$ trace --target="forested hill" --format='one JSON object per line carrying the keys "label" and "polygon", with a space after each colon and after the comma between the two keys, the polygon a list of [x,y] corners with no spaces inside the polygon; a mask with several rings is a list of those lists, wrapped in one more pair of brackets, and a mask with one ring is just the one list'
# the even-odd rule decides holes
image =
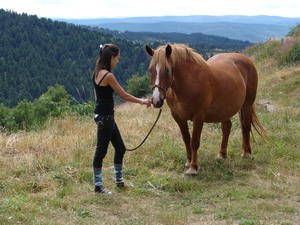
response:
{"label": "forested hill", "polygon": [[109,33],[116,37],[124,38],[128,40],[136,41],[142,44],[151,44],[157,45],[156,41],[157,42],[162,43],[170,42],[171,43],[188,43],[190,47],[194,48],[197,51],[202,54],[203,58],[207,58],[208,53],[214,52],[217,49],[228,51],[238,51],[252,44],[248,41],[235,40],[224,37],[212,35],[208,35],[200,33],[195,33],[189,34],[172,32],[170,33],[144,32],[132,32],[128,31],[122,32],[113,30],[109,30],[104,28],[97,28],[93,27],[101,32]]}
{"label": "forested hill", "polygon": [[63,85],[69,93],[77,99],[86,96],[83,98],[91,98],[92,94],[90,79],[98,53],[99,43],[116,43],[122,50],[122,59],[115,71],[121,83],[125,83],[127,78],[136,73],[143,73],[147,68],[147,62],[148,58],[141,45],[129,41],[113,38],[112,35],[102,33],[78,26],[73,25],[62,22],[56,22],[49,19],[42,18],[0,10],[0,28],[1,32],[0,41],[0,83],[1,87],[0,96],[0,101],[8,106],[13,106],[23,99],[33,100],[47,91],[47,87],[57,84]]}
{"label": "forested hill", "polygon": [[[90,77],[97,57],[99,44],[108,43],[116,43],[121,49],[121,60],[114,72],[121,84],[125,87],[127,79],[136,74],[143,75],[146,73],[149,62],[149,58],[144,50],[144,42],[125,39],[125,37],[117,37],[114,32],[110,32],[107,30],[91,29],[91,27],[83,27],[30,15],[17,13],[0,9],[0,102],[7,106],[12,107],[16,105],[21,101],[25,99],[32,101],[47,91],[48,87],[57,84],[64,86],[68,93],[78,100],[83,101],[92,99],[92,89],[90,81]],[[248,42],[244,42],[236,41],[225,38],[217,39],[219,48],[225,51],[241,49],[251,44]],[[213,51],[216,47],[211,40],[208,47],[199,35],[199,44],[191,43],[190,47],[194,47],[200,54],[205,54],[205,51]],[[170,34],[170,36],[161,38],[158,36],[152,37],[144,41],[152,42],[153,46],[171,41],[174,42],[184,42],[184,40],[174,38],[174,34]],[[138,35],[134,38],[135,33],[131,33],[133,40],[139,39]],[[189,44],[189,35],[184,43]],[[217,40],[213,35],[208,38]]]}

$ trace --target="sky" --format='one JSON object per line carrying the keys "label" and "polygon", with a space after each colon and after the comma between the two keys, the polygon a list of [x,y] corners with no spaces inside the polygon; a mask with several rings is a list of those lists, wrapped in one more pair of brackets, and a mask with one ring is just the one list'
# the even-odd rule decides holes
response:
{"label": "sky", "polygon": [[263,15],[289,17],[295,17],[300,18],[300,0],[0,0],[0,8],[19,13],[26,13],[30,15],[36,15],[39,17],[72,19],[95,18],[110,18],[152,16],[178,16],[201,15],[211,15],[215,16],[226,15],[248,15],[246,16]]}

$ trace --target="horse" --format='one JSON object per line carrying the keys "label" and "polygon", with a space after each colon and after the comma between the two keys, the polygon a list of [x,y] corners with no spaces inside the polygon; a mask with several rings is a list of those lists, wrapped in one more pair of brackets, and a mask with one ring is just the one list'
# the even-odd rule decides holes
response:
{"label": "horse", "polygon": [[[250,139],[251,127],[252,125],[260,136],[265,137],[265,132],[264,128],[258,119],[254,107],[254,102],[256,97],[258,78],[258,73],[252,61],[245,55],[238,53],[221,53],[214,56],[206,61],[202,56],[193,49],[183,44],[169,44],[153,49],[146,44],[145,50],[150,57],[150,62],[149,69],[151,78],[152,90],[152,103],[155,108],[161,108],[166,100],[172,116],[178,125],[185,145],[186,153],[185,175],[197,175],[199,167],[197,156],[197,152],[200,146],[200,139],[204,123],[221,123],[222,139],[219,151],[217,158],[224,159],[227,157],[227,150],[228,140],[232,124],[231,119],[235,114],[239,113],[242,135],[242,158],[252,158],[251,152]],[[188,121],[192,121],[192,130],[190,135]]]}

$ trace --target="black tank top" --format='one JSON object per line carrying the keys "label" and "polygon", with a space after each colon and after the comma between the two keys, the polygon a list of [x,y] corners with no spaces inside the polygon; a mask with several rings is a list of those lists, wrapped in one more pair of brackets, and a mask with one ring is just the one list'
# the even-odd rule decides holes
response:
{"label": "black tank top", "polygon": [[95,89],[96,95],[96,106],[94,112],[95,114],[104,115],[114,115],[114,103],[113,94],[114,90],[108,85],[109,86],[100,86],[100,84],[107,75],[110,72],[107,72],[102,78],[97,85],[96,81],[95,83],[95,79],[93,76],[93,84]]}

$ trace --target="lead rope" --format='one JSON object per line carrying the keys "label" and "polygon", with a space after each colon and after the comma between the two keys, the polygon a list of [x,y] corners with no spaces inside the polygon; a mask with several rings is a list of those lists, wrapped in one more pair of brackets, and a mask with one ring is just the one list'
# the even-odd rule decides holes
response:
{"label": "lead rope", "polygon": [[126,151],[133,151],[139,148],[146,140],[152,131],[156,124],[161,114],[162,110],[162,107],[161,109],[160,107],[159,112],[155,121],[150,130],[144,139],[137,147],[133,148],[126,148]]}

